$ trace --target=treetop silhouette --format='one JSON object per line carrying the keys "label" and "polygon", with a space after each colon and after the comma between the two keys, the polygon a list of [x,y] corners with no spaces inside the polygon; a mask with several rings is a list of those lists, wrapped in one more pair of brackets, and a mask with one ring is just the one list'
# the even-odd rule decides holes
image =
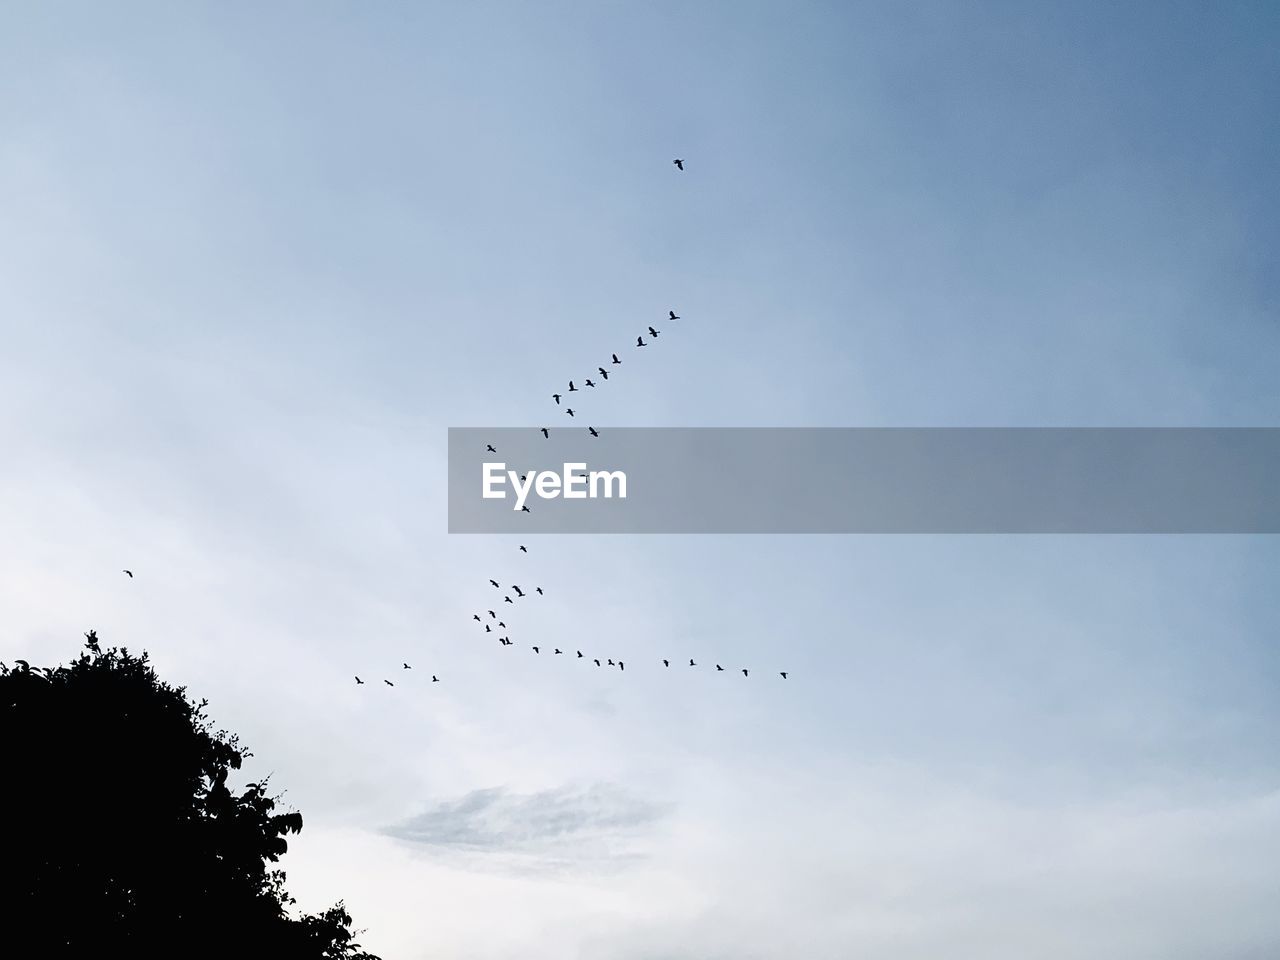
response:
{"label": "treetop silhouette", "polygon": [[0,901],[10,919],[0,945],[27,948],[13,956],[98,957],[121,949],[131,956],[238,957],[378,960],[355,943],[349,914],[341,901],[320,914],[290,917],[284,871],[272,867],[288,850],[287,836],[301,832],[303,819],[297,811],[280,812],[265,779],[233,792],[228,779],[251,755],[236,736],[214,730],[206,714],[207,701],[191,702],[185,691],[160,681],[144,653],[139,658],[124,648],[101,649],[95,631],[88,632],[82,655],[68,666],[36,668],[23,661],[0,666],[0,818],[7,830],[0,844]]}

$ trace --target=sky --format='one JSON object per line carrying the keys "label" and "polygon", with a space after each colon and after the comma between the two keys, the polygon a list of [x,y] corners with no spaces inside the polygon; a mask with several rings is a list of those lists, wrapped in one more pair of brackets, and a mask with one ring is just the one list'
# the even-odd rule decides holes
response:
{"label": "sky", "polygon": [[[0,20],[0,661],[69,662],[92,627],[104,644],[142,650],[253,752],[244,779],[266,776],[306,820],[282,865],[304,910],[346,899],[366,948],[390,958],[677,960],[740,958],[1255,960],[1280,953],[1279,547],[1267,536],[541,536],[449,536],[446,492],[448,427],[540,427],[556,410],[549,395],[654,324],[664,336],[592,399],[599,426],[1276,426],[1280,421],[1279,9],[1268,3],[737,3],[279,4],[4,4]],[[628,662],[625,673],[488,642],[470,618],[491,600],[490,577],[545,586],[520,635]]]}

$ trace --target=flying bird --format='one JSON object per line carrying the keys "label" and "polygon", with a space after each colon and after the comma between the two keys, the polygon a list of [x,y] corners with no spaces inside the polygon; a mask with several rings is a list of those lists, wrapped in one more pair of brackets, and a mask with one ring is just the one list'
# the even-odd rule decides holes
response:
{"label": "flying bird", "polygon": [[618,663],[620,670],[624,670],[624,664],[621,660]]}
{"label": "flying bird", "polygon": [[642,347],[646,345],[641,336],[637,336],[637,347]]}
{"label": "flying bird", "polygon": [[784,679],[786,679],[788,674],[784,671],[782,671],[781,673],[780,671],[780,676]]}
{"label": "flying bird", "polygon": [[608,373],[606,369],[602,367],[599,367],[598,370],[603,379],[608,380]]}
{"label": "flying bird", "polygon": [[743,667],[742,672],[744,676],[749,676],[748,671],[745,667],[744,669]]}
{"label": "flying bird", "polygon": [[585,380],[585,385],[592,388],[597,387],[595,383],[589,379]]}
{"label": "flying bird", "polygon": [[496,453],[496,449],[490,444],[488,445],[487,446],[487,452],[492,452]]}
{"label": "flying bird", "polygon": [[541,587],[537,587],[535,588],[536,592],[540,595],[543,595],[543,591]]}
{"label": "flying bird", "polygon": [[572,380],[569,383],[569,392],[576,392],[577,390]]}
{"label": "flying bird", "polygon": [[664,668],[665,667],[669,667],[669,660],[665,659],[663,659]]}
{"label": "flying bird", "polygon": [[716,666],[716,670],[722,672],[724,668],[721,665],[717,664]]}
{"label": "flying bird", "polygon": [[531,512],[528,507],[529,506],[522,506],[521,511],[526,513],[530,513]]}
{"label": "flying bird", "polygon": [[578,658],[583,658],[583,655],[584,656],[580,650],[576,651],[577,657]]}
{"label": "flying bird", "polygon": [[693,659],[690,659],[689,664],[690,667],[696,666],[696,665]]}
{"label": "flying bird", "polygon": [[540,653],[540,648],[537,646],[533,646],[532,649],[535,654]]}
{"label": "flying bird", "polygon": [[510,603],[514,603],[514,601],[508,596],[504,596],[504,602]]}
{"label": "flying bird", "polygon": [[492,632],[491,631],[491,626],[487,624],[486,623],[485,628],[486,633]]}
{"label": "flying bird", "polygon": [[597,667],[601,666],[600,660],[598,659],[594,659],[594,662]]}
{"label": "flying bird", "polygon": [[673,310],[669,310],[669,319],[674,321],[682,318],[675,314]]}
{"label": "flying bird", "polygon": [[409,664],[401,662],[403,663],[403,668],[406,669],[411,669],[411,667]]}
{"label": "flying bird", "polygon": [[437,676],[433,675],[432,676],[432,682],[439,682],[439,678]]}
{"label": "flying bird", "polygon": [[478,614],[474,614],[473,617],[477,622],[480,622],[481,620],[480,616]]}
{"label": "flying bird", "polygon": [[126,569],[121,572],[127,573],[126,574],[131,578],[133,578],[133,573],[129,570]]}
{"label": "flying bird", "polygon": [[355,680],[358,685],[363,685],[364,681],[356,675]]}
{"label": "flying bird", "polygon": [[555,650],[554,648],[554,655],[559,655],[563,653],[560,649],[556,648]]}
{"label": "flying bird", "polygon": [[486,611],[488,612],[491,618],[496,619],[496,615],[495,611],[491,610]]}
{"label": "flying bird", "polygon": [[607,664],[611,666],[614,665],[614,661],[611,660],[613,659],[607,659]]}
{"label": "flying bird", "polygon": [[673,164],[680,170],[683,171],[683,162],[681,158],[677,158],[673,160]]}
{"label": "flying bird", "polygon": [[549,433],[548,428],[542,427],[541,431],[545,438],[549,438]]}
{"label": "flying bird", "polygon": [[558,392],[552,395],[554,400],[558,405],[561,401],[561,396]]}
{"label": "flying bird", "polygon": [[648,330],[651,335],[651,337],[656,339],[658,337],[660,332],[653,327],[649,325]]}
{"label": "flying bird", "polygon": [[502,628],[506,629],[506,625],[503,621],[498,621],[498,626],[502,627]]}
{"label": "flying bird", "polygon": [[519,597],[523,597],[524,593],[518,585],[513,584],[512,589],[516,592]]}
{"label": "flying bird", "polygon": [[491,579],[489,581],[493,587],[498,588],[499,588],[499,585],[495,580]]}
{"label": "flying bird", "polygon": [[591,436],[598,438],[599,434],[594,427],[589,427],[589,432]]}
{"label": "flying bird", "polygon": [[384,683],[389,686],[393,686],[395,685],[391,681],[387,680],[384,679]]}
{"label": "flying bird", "polygon": [[615,352],[612,356],[612,364],[620,364],[621,362]]}
{"label": "flying bird", "polygon": [[566,407],[566,414],[572,417],[575,415],[573,409],[571,408]]}
{"label": "flying bird", "polygon": [[528,553],[527,552],[527,547],[524,545],[520,545],[519,548],[520,552]]}

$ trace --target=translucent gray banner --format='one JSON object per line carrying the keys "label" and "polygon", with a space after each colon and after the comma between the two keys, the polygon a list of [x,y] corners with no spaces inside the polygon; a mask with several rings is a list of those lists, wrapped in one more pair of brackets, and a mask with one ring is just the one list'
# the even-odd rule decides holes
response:
{"label": "translucent gray banner", "polygon": [[[535,428],[451,428],[449,432],[449,532],[454,533],[960,533],[1280,533],[1280,428],[597,428],[598,437],[577,426],[551,430],[548,437]],[[564,483],[571,474],[571,491],[585,496],[566,499]]]}

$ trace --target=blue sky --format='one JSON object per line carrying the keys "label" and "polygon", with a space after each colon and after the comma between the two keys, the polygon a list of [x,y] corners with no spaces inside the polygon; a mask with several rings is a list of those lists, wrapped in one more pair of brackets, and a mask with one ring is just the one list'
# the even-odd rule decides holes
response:
{"label": "blue sky", "polygon": [[[523,558],[508,538],[447,536],[444,458],[448,426],[538,426],[554,412],[550,393],[655,322],[664,340],[594,399],[601,426],[1272,426],[1280,422],[1277,298],[1280,13],[1270,4],[614,4],[281,5],[11,5],[0,11],[0,571],[0,659],[67,660],[84,631],[151,653],[163,675],[210,699],[214,719],[239,733],[307,821],[285,864],[303,907],[346,898],[370,948],[388,957],[807,958],[1258,958],[1280,949],[1274,864],[1280,848],[1277,544],[1254,537],[540,537]],[[492,575],[504,582],[534,566],[548,593],[529,633],[629,661],[622,677],[481,642],[469,627]],[[663,656],[754,667],[750,681],[652,666]],[[355,688],[351,673],[400,685]]]}

